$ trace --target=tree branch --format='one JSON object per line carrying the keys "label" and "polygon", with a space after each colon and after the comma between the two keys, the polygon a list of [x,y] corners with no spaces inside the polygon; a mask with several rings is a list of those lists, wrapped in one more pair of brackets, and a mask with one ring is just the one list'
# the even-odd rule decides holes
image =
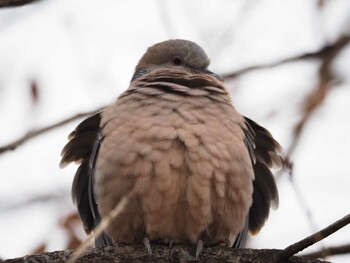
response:
{"label": "tree branch", "polygon": [[103,109],[104,108],[100,108],[95,110],[77,114],[68,118],[48,126],[30,131],[22,137],[12,142],[7,145],[0,147],[0,154],[11,150],[11,151],[16,149],[16,148],[29,140],[34,138],[42,134],[69,123],[70,122],[93,114]]}
{"label": "tree branch", "polygon": [[[141,245],[121,245],[108,247],[92,248],[88,249],[82,257],[76,260],[77,263],[82,262],[86,263],[93,262],[156,262],[160,263],[171,262],[201,262],[214,263],[225,262],[246,263],[250,262],[261,263],[271,262],[271,258],[275,257],[281,250],[267,249],[258,250],[256,249],[235,249],[220,246],[204,248],[198,260],[195,259],[195,246],[177,245],[171,248],[164,245],[152,245],[152,256],[148,256],[145,248]],[[36,255],[27,256],[20,258],[6,260],[2,263],[16,263],[65,262],[69,259],[74,250],[65,250],[63,251],[49,252]],[[318,260],[298,257],[292,257],[286,262],[295,263],[308,263],[327,262]]]}
{"label": "tree branch", "polygon": [[348,214],[348,215],[339,220],[323,229],[307,237],[300,241],[289,246],[280,252],[278,253],[277,258],[275,262],[281,262],[286,261],[292,256],[312,245],[327,237],[350,223],[350,214]]}
{"label": "tree branch", "polygon": [[40,0],[0,0],[0,8],[9,7],[14,7],[21,6],[33,3],[38,1]]}

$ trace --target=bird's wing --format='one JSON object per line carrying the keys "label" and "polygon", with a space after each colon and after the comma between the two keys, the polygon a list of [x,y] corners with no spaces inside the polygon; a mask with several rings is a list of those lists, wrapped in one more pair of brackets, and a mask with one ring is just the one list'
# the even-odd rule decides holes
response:
{"label": "bird's wing", "polygon": [[[72,187],[72,197],[73,201],[77,206],[79,214],[86,232],[89,233],[94,230],[101,220],[98,210],[93,187],[94,183],[95,169],[95,165],[99,149],[103,139],[103,136],[100,127],[101,115],[98,113],[82,121],[68,137],[69,141],[62,150],[61,157],[60,167],[63,167],[72,162],[75,162],[80,164],[75,175]],[[101,235],[95,238],[95,246],[113,245],[111,239],[103,232]]]}
{"label": "bird's wing", "polygon": [[280,167],[282,166],[282,160],[280,156],[282,149],[278,142],[273,138],[270,132],[253,121],[246,117],[245,118],[245,124],[246,128],[244,129],[245,137],[245,143],[250,155],[252,161],[255,177],[253,184],[254,189],[253,196],[253,202],[249,214],[249,231],[254,234],[260,230],[269,216],[270,207],[277,208],[279,200],[277,187],[274,178],[270,169],[275,166]]}

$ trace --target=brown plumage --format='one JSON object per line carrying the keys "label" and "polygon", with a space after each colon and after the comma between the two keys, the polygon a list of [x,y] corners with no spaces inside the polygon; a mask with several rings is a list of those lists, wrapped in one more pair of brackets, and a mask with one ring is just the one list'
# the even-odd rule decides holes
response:
{"label": "brown plumage", "polygon": [[138,63],[129,88],[112,104],[99,113],[83,121],[69,136],[69,141],[62,151],[62,166],[74,161],[80,163],[73,182],[72,195],[86,231],[91,233],[98,224],[118,203],[122,197],[130,191],[134,193],[128,204],[101,236],[97,237],[95,241],[96,245],[141,242],[146,236],[150,241],[201,242],[209,244],[225,244],[229,246],[244,247],[248,229],[253,233],[258,232],[267,219],[271,205],[278,206],[278,193],[270,168],[274,165],[281,166],[280,147],[268,131],[251,120],[238,113],[232,103],[221,77],[208,70],[209,60],[204,51],[195,43],[184,40],[169,40],[150,47]]}

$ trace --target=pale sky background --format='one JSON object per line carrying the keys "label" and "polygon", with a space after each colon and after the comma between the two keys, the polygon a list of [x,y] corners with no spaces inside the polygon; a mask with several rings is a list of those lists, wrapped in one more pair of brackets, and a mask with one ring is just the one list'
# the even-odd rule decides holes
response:
{"label": "pale sky background", "polygon": [[[53,123],[77,113],[95,109],[110,103],[127,88],[137,62],[148,46],[170,38],[181,38],[195,41],[203,47],[211,59],[211,70],[218,73],[225,73],[249,66],[266,64],[315,50],[333,41],[342,33],[350,34],[350,0],[326,0],[322,9],[316,0],[263,0],[257,1],[239,0],[198,0],[194,1],[138,0],[43,0],[24,7],[0,10],[0,145],[6,144],[22,135],[28,130]],[[294,188],[285,174],[278,178],[280,205],[278,210],[271,212],[269,221],[258,236],[252,238],[248,246],[259,248],[283,248],[330,224],[350,212],[349,136],[350,88],[349,80],[350,58],[349,45],[335,61],[332,68],[341,81],[333,86],[322,105],[315,111],[306,126],[298,146],[291,159],[294,164]],[[70,188],[76,168],[73,164],[63,170],[59,169],[60,151],[67,141],[67,136],[80,121],[76,121],[41,136],[25,144],[16,150],[0,155],[0,258],[5,259],[29,254],[42,243],[48,243],[47,251],[64,249],[67,244],[67,234],[59,224],[60,220],[75,210],[70,198]],[[291,144],[293,128],[300,119],[305,98],[314,88],[317,82],[319,62],[315,60],[289,63],[270,69],[253,71],[228,83],[234,103],[240,112],[269,129],[285,149]],[[325,246],[333,246],[350,243],[350,227],[348,226],[320,243]],[[43,195],[58,195],[55,199],[24,206],[19,205],[27,200]],[[33,104],[30,94],[30,80],[38,81],[38,103]],[[350,255],[328,258],[336,262],[349,262]],[[304,208],[309,208],[314,221],[311,227]],[[81,226],[77,224],[76,228],[81,238],[85,238]],[[313,247],[307,251],[318,249],[319,245]]]}

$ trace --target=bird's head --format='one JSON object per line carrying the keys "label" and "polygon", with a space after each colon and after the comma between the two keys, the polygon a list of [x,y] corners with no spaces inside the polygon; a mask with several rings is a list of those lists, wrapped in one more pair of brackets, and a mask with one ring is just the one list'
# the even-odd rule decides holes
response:
{"label": "bird's head", "polygon": [[208,70],[208,67],[210,63],[208,56],[200,46],[193,42],[186,40],[176,39],[162,42],[149,47],[148,49],[141,59],[136,67],[133,79],[135,79],[147,72],[160,68],[165,68],[195,73],[203,73],[213,76],[222,82],[222,77]]}

